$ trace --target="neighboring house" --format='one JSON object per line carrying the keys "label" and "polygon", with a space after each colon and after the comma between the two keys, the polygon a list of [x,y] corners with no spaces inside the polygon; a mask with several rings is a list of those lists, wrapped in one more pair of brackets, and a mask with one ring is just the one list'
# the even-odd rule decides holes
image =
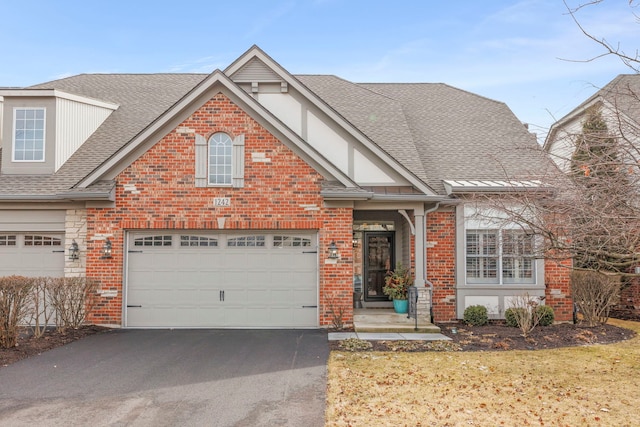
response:
{"label": "neighboring house", "polygon": [[[226,69],[208,74],[91,74],[74,76],[26,88],[0,90],[3,127],[0,178],[0,274],[71,276],[85,274],[101,282],[92,323],[132,327],[326,327],[340,311],[346,324],[353,321],[354,291],[366,308],[391,306],[382,289],[384,275],[398,262],[411,266],[420,292],[420,314],[428,317],[430,307],[437,322],[459,319],[468,305],[486,304],[492,317],[502,317],[510,298],[523,294],[546,296],[545,303],[554,306],[557,320],[570,320],[572,309],[566,270],[532,256],[533,239],[518,229],[500,229],[474,215],[473,194],[499,193],[537,185],[529,180],[545,161],[534,138],[504,104],[442,84],[358,84],[327,75],[292,75],[254,45]],[[75,241],[80,251],[77,260],[70,251]]]}
{"label": "neighboring house", "polygon": [[[545,141],[544,148],[550,155],[563,172],[570,172],[571,160],[576,147],[577,137],[582,134],[582,128],[587,112],[590,108],[598,108],[606,122],[609,134],[621,141],[622,150],[629,155],[629,159],[622,159],[629,164],[637,164],[639,159],[640,139],[640,75],[636,74],[629,75],[619,75],[597,92],[552,125]],[[621,305],[640,307],[640,283],[636,279],[632,284],[624,289],[621,296]]]}
{"label": "neighboring house", "polygon": [[575,149],[576,136],[581,135],[586,111],[590,108],[599,108],[603,117],[607,122],[609,132],[613,135],[622,137],[632,141],[638,141],[640,147],[640,135],[638,130],[640,125],[640,75],[619,75],[589,98],[553,124],[550,129],[544,144],[544,150],[548,152],[564,173],[569,171],[572,155]]}

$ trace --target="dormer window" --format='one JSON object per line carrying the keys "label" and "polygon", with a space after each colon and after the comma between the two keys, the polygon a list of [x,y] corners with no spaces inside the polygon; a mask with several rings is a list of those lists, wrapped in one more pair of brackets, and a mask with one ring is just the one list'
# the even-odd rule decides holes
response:
{"label": "dormer window", "polygon": [[14,108],[14,129],[13,152],[13,161],[18,162],[45,162],[45,108]]}

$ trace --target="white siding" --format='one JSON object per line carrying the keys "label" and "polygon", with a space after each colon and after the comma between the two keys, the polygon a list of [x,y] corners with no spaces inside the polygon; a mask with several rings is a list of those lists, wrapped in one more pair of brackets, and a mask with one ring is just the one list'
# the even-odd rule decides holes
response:
{"label": "white siding", "polygon": [[362,185],[371,184],[391,184],[396,183],[394,179],[388,175],[360,152],[358,150],[354,150],[354,178],[358,184]]}
{"label": "white siding", "polygon": [[65,231],[65,210],[38,210],[30,209],[28,210],[0,210],[0,231],[27,231],[32,232],[39,231],[43,232],[56,231]]}
{"label": "white siding", "polygon": [[550,145],[549,150],[550,155],[553,160],[563,172],[568,172],[570,167],[571,158],[575,147],[575,139],[582,131],[582,115],[570,121],[566,126],[557,130],[554,139]]}
{"label": "white siding", "polygon": [[308,111],[307,116],[307,125],[308,141],[313,147],[341,170],[348,174],[349,156],[349,143],[328,126],[320,119],[312,113]]}
{"label": "white siding", "polygon": [[302,137],[302,109],[301,104],[290,95],[285,93],[259,93],[258,98],[259,102],[273,114],[295,132]]}
{"label": "white siding", "polygon": [[3,97],[0,97],[0,150],[2,147],[2,143],[3,127],[3,123],[4,119],[3,114]]}
{"label": "white siding", "polygon": [[110,115],[113,110],[62,98],[56,98],[56,139],[55,170],[57,171],[105,120]]}

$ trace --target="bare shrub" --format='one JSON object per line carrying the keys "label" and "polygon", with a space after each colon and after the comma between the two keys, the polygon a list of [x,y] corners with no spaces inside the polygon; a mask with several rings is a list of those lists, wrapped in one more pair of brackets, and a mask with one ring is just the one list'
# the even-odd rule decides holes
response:
{"label": "bare shrub", "polygon": [[590,271],[575,271],[571,273],[571,290],[575,303],[583,317],[584,322],[590,327],[606,323],[608,320],[611,308],[615,306],[619,301],[620,285],[619,279],[602,273]]}
{"label": "bare shrub", "polygon": [[510,308],[509,309],[510,313],[509,317],[514,321],[518,328],[522,331],[522,334],[525,338],[540,322],[543,312],[538,309],[540,299],[537,297],[532,297],[527,293],[517,296],[511,300]]}
{"label": "bare shrub", "polygon": [[50,301],[49,293],[51,284],[54,279],[50,277],[33,278],[33,285],[29,297],[29,306],[25,317],[32,331],[34,338],[39,338],[43,336],[46,331],[46,329],[55,313],[55,311]]}
{"label": "bare shrub", "polygon": [[50,294],[51,302],[56,312],[56,326],[60,331],[64,331],[69,328],[77,328],[83,323],[87,315],[92,311],[95,301],[95,296],[98,286],[98,281],[84,277],[73,277],[71,278],[57,278],[52,280],[50,284]]}
{"label": "bare shrub", "polygon": [[331,316],[331,320],[333,328],[337,330],[341,330],[344,329],[344,315],[346,311],[345,298],[344,299],[345,293],[343,292],[333,292],[325,295],[325,300],[327,309],[327,313]]}
{"label": "bare shrub", "polygon": [[6,277],[0,277],[0,347],[9,348],[16,346],[18,335],[18,325],[24,318],[28,304],[29,296],[33,282],[33,279],[21,276],[10,276]]}

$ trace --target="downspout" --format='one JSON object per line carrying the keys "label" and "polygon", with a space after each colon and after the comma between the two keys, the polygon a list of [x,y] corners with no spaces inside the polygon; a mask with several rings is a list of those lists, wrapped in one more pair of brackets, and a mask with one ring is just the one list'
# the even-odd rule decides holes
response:
{"label": "downspout", "polygon": [[[425,255],[423,277],[425,278],[425,282],[428,286],[429,290],[429,303],[430,317],[430,321],[433,325],[434,320],[433,307],[433,283],[427,279],[427,261]],[[426,240],[427,232],[426,228],[428,214],[433,212],[440,208],[440,202],[436,202],[435,206],[433,208],[425,210],[424,217],[425,225],[424,223],[425,234],[425,238],[422,243],[424,246],[423,252],[426,256],[427,252],[427,247]]]}

